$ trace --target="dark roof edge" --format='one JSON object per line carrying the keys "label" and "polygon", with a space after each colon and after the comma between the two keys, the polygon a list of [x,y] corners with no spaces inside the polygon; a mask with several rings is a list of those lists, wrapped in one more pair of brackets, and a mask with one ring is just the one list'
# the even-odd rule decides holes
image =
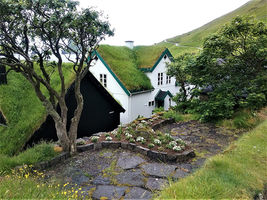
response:
{"label": "dark roof edge", "polygon": [[137,92],[133,92],[132,91],[131,96],[134,95],[138,95],[138,94],[150,92],[154,90],[154,88],[152,89],[139,91]]}

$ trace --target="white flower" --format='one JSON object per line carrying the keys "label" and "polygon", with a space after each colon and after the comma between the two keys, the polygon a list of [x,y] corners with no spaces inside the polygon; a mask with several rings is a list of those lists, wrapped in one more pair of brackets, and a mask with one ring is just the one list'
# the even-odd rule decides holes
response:
{"label": "white flower", "polygon": [[154,139],[154,143],[158,145],[161,145],[161,141],[158,139]]}
{"label": "white flower", "polygon": [[167,138],[171,138],[172,140],[172,136],[168,133],[165,133],[165,137]]}
{"label": "white flower", "polygon": [[125,133],[126,139],[129,139],[133,137],[130,133],[127,132]]}
{"label": "white flower", "polygon": [[176,142],[182,145],[185,145],[186,144],[184,140],[183,142],[183,140],[179,138],[175,140]]}
{"label": "white flower", "polygon": [[144,142],[145,140],[143,137],[139,136],[136,138],[137,143],[138,142]]}
{"label": "white flower", "polygon": [[179,146],[174,146],[173,149],[175,151],[181,151],[183,149]]}
{"label": "white flower", "polygon": [[173,141],[169,142],[169,145],[173,147],[176,146],[177,146],[177,142],[176,141]]}
{"label": "white flower", "polygon": [[107,138],[106,136],[106,141],[112,141],[112,137],[108,136]]}
{"label": "white flower", "polygon": [[97,142],[99,138],[99,136],[92,136],[91,139],[92,142]]}
{"label": "white flower", "polygon": [[110,133],[115,136],[117,135],[117,130],[114,130]]}
{"label": "white flower", "polygon": [[125,135],[127,137],[132,137],[132,135],[128,132],[126,132]]}

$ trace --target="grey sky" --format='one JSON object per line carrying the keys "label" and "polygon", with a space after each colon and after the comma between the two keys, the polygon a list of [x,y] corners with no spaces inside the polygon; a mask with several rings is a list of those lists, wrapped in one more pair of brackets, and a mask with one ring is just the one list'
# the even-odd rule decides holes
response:
{"label": "grey sky", "polygon": [[80,7],[95,7],[96,10],[103,11],[107,17],[112,27],[115,28],[115,36],[111,38],[107,38],[103,43],[115,45],[123,45],[125,40],[134,40],[136,45],[150,45],[161,41],[165,39],[185,33],[201,26],[216,18],[221,16],[235,9],[249,1],[247,0],[163,0],[87,0],[80,0]]}

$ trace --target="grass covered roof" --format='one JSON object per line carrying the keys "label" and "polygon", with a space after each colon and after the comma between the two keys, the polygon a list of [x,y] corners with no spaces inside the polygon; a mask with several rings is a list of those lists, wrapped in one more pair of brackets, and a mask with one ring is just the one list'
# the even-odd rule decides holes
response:
{"label": "grass covered roof", "polygon": [[108,66],[130,92],[142,91],[152,89],[152,86],[149,79],[140,69],[148,68],[152,68],[165,50],[167,49],[162,46],[138,46],[133,49],[127,48],[129,47],[119,46],[101,45],[97,50],[101,57]]}

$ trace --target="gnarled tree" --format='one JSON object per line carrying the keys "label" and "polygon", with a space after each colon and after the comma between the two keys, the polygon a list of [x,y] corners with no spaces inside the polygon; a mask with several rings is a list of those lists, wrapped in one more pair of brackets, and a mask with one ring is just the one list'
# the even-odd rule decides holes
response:
{"label": "gnarled tree", "polygon": [[[70,0],[0,0],[0,65],[5,65],[9,71],[13,70],[23,75],[32,85],[38,97],[45,107],[49,115],[51,115],[55,123],[58,138],[64,150],[72,153],[76,153],[76,145],[77,131],[80,118],[83,108],[83,98],[80,91],[80,86],[82,78],[87,72],[93,59],[90,59],[93,51],[97,48],[99,43],[104,37],[114,35],[108,22],[100,19],[102,14],[89,8],[79,11],[77,8],[78,2]],[[77,104],[69,129],[67,131],[67,113],[68,109],[66,105],[65,98],[67,87],[63,71],[64,71],[63,56],[65,56],[72,65],[72,68],[75,73],[75,96]],[[53,89],[51,75],[57,74],[60,78],[60,90]],[[63,51],[68,53],[63,55]],[[58,112],[57,105],[60,107]],[[54,61],[51,61],[52,56]]]}

